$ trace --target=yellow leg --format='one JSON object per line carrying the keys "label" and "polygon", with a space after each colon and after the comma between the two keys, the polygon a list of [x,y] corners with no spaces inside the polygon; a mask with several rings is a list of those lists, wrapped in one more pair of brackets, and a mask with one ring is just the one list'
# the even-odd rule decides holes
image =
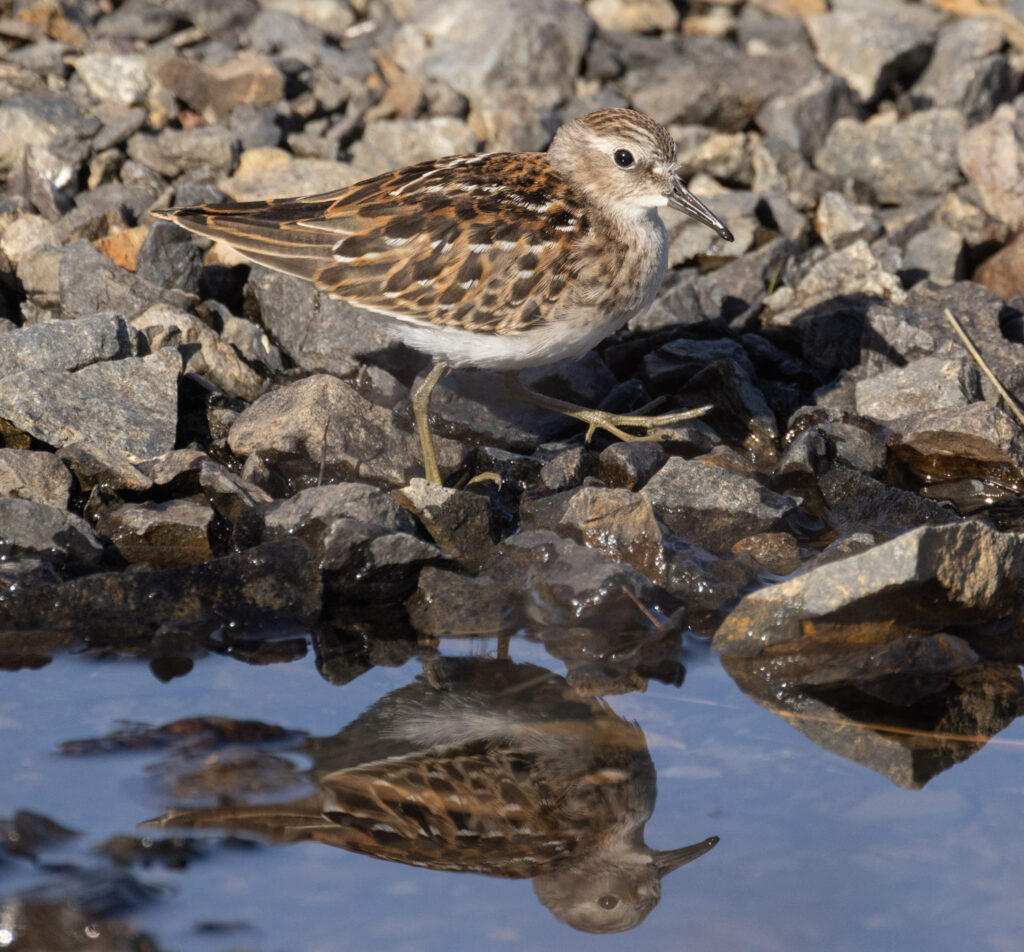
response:
{"label": "yellow leg", "polygon": [[425,478],[436,485],[442,485],[429,426],[428,412],[431,394],[438,381],[448,368],[446,364],[438,362],[434,365],[428,375],[412,394],[412,405],[415,422],[421,444]]}
{"label": "yellow leg", "polygon": [[[640,415],[642,411],[632,414],[615,414],[587,408],[538,393],[526,387],[515,373],[506,373],[505,378],[506,386],[516,397],[530,403],[564,414],[587,424],[588,428],[585,439],[588,444],[597,429],[602,429],[619,439],[626,442],[645,440],[657,441],[671,438],[675,435],[670,431],[660,431],[656,428],[701,416],[713,408],[710,404],[691,410],[652,416]],[[645,431],[642,435],[626,433],[621,427],[638,427]]]}

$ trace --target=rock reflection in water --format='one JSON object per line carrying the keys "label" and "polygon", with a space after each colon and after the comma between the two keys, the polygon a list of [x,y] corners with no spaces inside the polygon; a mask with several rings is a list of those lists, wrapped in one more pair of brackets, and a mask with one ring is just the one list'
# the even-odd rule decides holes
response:
{"label": "rock reflection in water", "polygon": [[718,841],[716,836],[679,849],[660,851],[645,846],[642,833],[656,801],[656,775],[641,728],[617,716],[603,701],[575,694],[564,679],[539,666],[480,658],[448,658],[432,662],[414,682],[384,697],[336,736],[308,741],[316,793],[302,799],[257,805],[173,810],[150,822],[161,827],[217,827],[254,832],[279,842],[313,840],[376,857],[427,868],[534,880],[535,893],[557,918],[580,930],[599,933],[622,931],[638,925],[659,902],[663,876],[709,851]]}

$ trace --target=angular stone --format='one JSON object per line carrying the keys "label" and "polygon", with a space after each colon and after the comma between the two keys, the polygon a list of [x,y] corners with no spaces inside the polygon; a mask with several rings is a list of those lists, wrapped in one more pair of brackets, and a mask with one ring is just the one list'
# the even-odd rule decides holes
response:
{"label": "angular stone", "polygon": [[978,370],[973,362],[966,358],[950,358],[932,357],[915,360],[901,367],[856,382],[857,413],[874,419],[888,421],[920,412],[922,407],[933,409],[965,406],[981,399],[981,388]]}
{"label": "angular stone", "polygon": [[899,633],[899,623],[922,626],[930,620],[947,626],[959,620],[975,622],[1002,617],[1009,609],[1024,576],[1024,533],[1003,533],[975,520],[946,525],[918,527],[869,550],[815,568],[796,577],[745,596],[717,630],[713,644],[723,654],[751,658],[786,650],[829,647],[829,618],[873,618],[872,612],[881,612],[881,621],[869,627],[878,643],[884,643]]}
{"label": "angular stone", "polygon": [[823,143],[826,134],[837,119],[857,115],[858,111],[855,97],[845,82],[837,76],[826,73],[814,76],[796,90],[788,89],[769,99],[758,112],[756,118],[757,124],[764,133],[779,139],[809,159]]}
{"label": "angular stone", "polygon": [[961,180],[956,153],[966,125],[956,110],[938,108],[914,113],[902,120],[893,121],[886,115],[864,123],[851,118],[839,119],[830,130],[824,144],[815,156],[815,166],[839,180],[851,179],[872,191],[878,203],[899,205],[918,198],[944,194]]}
{"label": "angular stone", "polygon": [[142,563],[157,567],[204,563],[211,555],[210,534],[213,526],[214,512],[207,504],[185,499],[176,499],[164,502],[121,505],[103,512],[97,522],[97,531],[109,538],[123,558],[130,563]]}
{"label": "angular stone", "polygon": [[186,172],[203,172],[214,175],[229,175],[237,162],[238,145],[234,135],[223,127],[210,126],[191,129],[179,129],[166,128],[155,135],[144,132],[137,133],[128,140],[127,149],[129,156],[142,165],[172,179]]}
{"label": "angular stone", "polygon": [[22,95],[0,103],[0,172],[10,171],[23,157],[26,149],[36,146],[46,146],[53,142],[91,135],[100,128],[99,120],[86,117],[70,95],[46,92]]}
{"label": "angular stone", "polygon": [[70,321],[53,321],[22,328],[14,332],[0,335],[0,378],[19,372],[44,371],[73,371],[101,361],[118,359],[138,354],[138,335],[121,316],[113,313],[100,313]]}
{"label": "angular stone", "polygon": [[233,175],[219,179],[217,184],[219,189],[236,201],[264,200],[284,196],[327,192],[352,185],[364,177],[352,165],[320,159],[296,157],[282,149],[268,146],[248,147],[240,156],[238,166]]}
{"label": "angular stone", "polygon": [[170,222],[157,221],[150,229],[136,256],[135,270],[139,277],[159,287],[179,289],[198,296],[202,274],[202,254],[188,232]]}
{"label": "angular stone", "polygon": [[601,29],[642,33],[655,32],[670,32],[677,29],[679,21],[679,11],[670,0],[593,0],[587,7],[587,11]]}
{"label": "angular stone", "polygon": [[1016,231],[1024,225],[1024,113],[1008,103],[998,108],[990,119],[965,131],[959,141],[958,160],[965,176],[979,191],[984,210]]}
{"label": "angular stone", "polygon": [[927,61],[942,19],[941,12],[927,7],[883,0],[866,0],[857,4],[844,4],[842,8],[809,17],[807,26],[819,60],[832,72],[842,77],[864,101],[872,101],[894,82],[917,73]]}
{"label": "angular stone", "polygon": [[1024,293],[1024,235],[1019,235],[978,266],[971,277],[972,281],[981,284],[1005,300]]}
{"label": "angular stone", "polygon": [[714,552],[728,552],[733,544],[743,537],[762,532],[773,531],[783,527],[785,518],[795,511],[797,504],[795,500],[763,488],[754,479],[738,475],[720,467],[696,460],[671,457],[640,492],[650,500],[658,518],[686,540],[695,542]]}
{"label": "angular stone", "polygon": [[494,545],[488,496],[469,490],[459,490],[436,486],[423,479],[416,478],[407,486],[395,492],[402,505],[420,521],[444,554],[458,560],[468,572],[477,572],[490,555]]}
{"label": "angular stone", "polygon": [[24,499],[66,509],[73,482],[72,477],[66,466],[50,453],[15,449],[5,447],[0,449],[0,496]]}
{"label": "angular stone", "polygon": [[19,498],[0,498],[0,560],[28,558],[57,563],[83,563],[95,565],[101,561],[104,547],[96,534],[84,519],[55,506]]}
{"label": "angular stone", "polygon": [[153,57],[148,66],[149,73],[189,107],[213,122],[227,118],[237,106],[244,103],[275,105],[284,98],[285,77],[272,60],[264,56],[243,53],[235,59],[213,65],[166,54]]}
{"label": "angular stone", "polygon": [[465,121],[450,117],[433,117],[424,119],[382,119],[367,125],[363,136],[352,148],[352,161],[369,175],[435,158],[440,155],[457,155],[476,151],[477,137]]}
{"label": "angular stone", "polygon": [[978,402],[965,407],[954,407],[923,412],[900,420],[898,430],[889,441],[894,454],[922,474],[939,479],[962,478],[987,478],[1019,485],[1024,481],[1024,435],[1019,424],[1005,412],[991,404]]}
{"label": "angular stone", "polygon": [[939,225],[925,229],[914,236],[907,242],[903,264],[905,273],[912,275],[916,278],[927,277],[934,282],[947,284],[965,277],[965,245],[963,237],[952,229]]}
{"label": "angular stone", "polygon": [[871,241],[882,232],[882,226],[869,207],[860,205],[852,205],[840,192],[830,191],[824,194],[815,212],[814,223],[815,230],[830,251],[835,251],[857,240]]}
{"label": "angular stone", "polygon": [[152,352],[168,347],[178,348],[185,360],[183,372],[197,374],[204,377],[226,393],[250,402],[258,398],[263,386],[263,379],[218,334],[193,315],[166,304],[157,304],[131,320],[132,327],[145,336]]}
{"label": "angular stone", "polygon": [[333,522],[342,518],[352,519],[390,531],[413,532],[414,521],[391,493],[363,483],[339,483],[307,488],[284,500],[277,501],[266,508],[264,515],[265,534],[267,538],[283,538],[293,535],[299,535],[316,548]]}
{"label": "angular stone", "polygon": [[638,490],[660,469],[666,457],[666,451],[660,443],[648,441],[638,441],[626,443],[614,443],[602,450],[597,463],[596,474],[599,479],[610,487]]}
{"label": "angular stone", "polygon": [[[231,427],[229,441],[232,451],[244,457],[256,452],[280,464],[292,460],[304,478],[315,477],[322,463],[329,478],[345,481],[352,480],[390,486],[406,485],[412,477],[422,472],[419,442],[415,435],[398,429],[390,411],[370,403],[347,384],[331,376],[316,375],[267,393],[242,413]],[[442,475],[449,474],[462,465],[464,449],[448,440],[434,438]]]}
{"label": "angular stone", "polygon": [[104,101],[112,101],[128,106],[143,103],[151,82],[146,74],[146,61],[144,55],[133,53],[117,53],[110,51],[88,52],[73,59],[74,70],[95,98]]}
{"label": "angular stone", "polygon": [[129,358],[90,365],[74,372],[52,371],[23,371],[0,378],[0,417],[56,448],[77,441],[120,449],[136,460],[161,455],[173,448],[177,426],[178,379],[182,362],[177,352],[165,350],[144,358]]}
{"label": "angular stone", "polygon": [[80,490],[89,492],[99,486],[105,492],[144,492],[152,487],[153,481],[134,464],[126,452],[105,444],[73,442],[60,448],[56,456],[71,469]]}

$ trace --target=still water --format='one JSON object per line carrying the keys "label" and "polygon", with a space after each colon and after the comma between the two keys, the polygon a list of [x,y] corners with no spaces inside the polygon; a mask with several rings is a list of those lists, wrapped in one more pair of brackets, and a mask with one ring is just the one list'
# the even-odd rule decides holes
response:
{"label": "still water", "polygon": [[[373,669],[341,687],[321,679],[311,658],[261,667],[210,654],[184,676],[161,684],[142,661],[64,655],[39,669],[0,673],[0,818],[30,810],[79,833],[28,856],[0,854],[0,948],[46,948],[20,930],[27,897],[56,899],[117,873],[134,884],[88,926],[95,948],[119,928],[144,932],[159,950],[292,952],[607,949],[770,951],[779,950],[1020,950],[1024,926],[1024,729],[1019,718],[970,757],[914,789],[904,789],[872,770],[829,753],[743,694],[701,640],[688,637],[684,645],[685,680],[680,687],[651,680],[645,692],[584,699],[567,692],[564,666],[535,642],[514,638],[505,661],[493,641],[443,641],[435,659]],[[182,836],[199,838],[173,862],[143,862],[147,849],[119,853],[121,867],[96,848],[117,836],[163,841]],[[226,718],[162,732],[146,731],[190,718]],[[125,727],[122,742],[91,743]],[[267,728],[238,729],[236,721],[259,721]],[[171,826],[139,826],[162,816]],[[514,803],[498,816],[494,802]]]}

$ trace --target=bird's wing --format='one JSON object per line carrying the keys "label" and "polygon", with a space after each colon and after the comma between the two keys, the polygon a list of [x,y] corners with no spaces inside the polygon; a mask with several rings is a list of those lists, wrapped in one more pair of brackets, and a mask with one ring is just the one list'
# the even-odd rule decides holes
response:
{"label": "bird's wing", "polygon": [[413,323],[505,334],[516,333],[546,322],[565,305],[579,268],[579,249],[591,232],[590,223],[569,189],[551,169],[543,153],[452,156],[394,171],[334,192],[309,197],[173,208],[154,214],[203,235],[225,242],[256,263],[309,280],[331,296]]}

